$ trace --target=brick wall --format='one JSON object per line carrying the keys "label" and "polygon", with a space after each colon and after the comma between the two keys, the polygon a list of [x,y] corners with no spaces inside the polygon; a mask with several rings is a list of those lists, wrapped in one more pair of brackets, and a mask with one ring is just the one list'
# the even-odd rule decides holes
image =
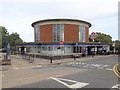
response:
{"label": "brick wall", "polygon": [[[65,24],[64,27],[64,42],[79,42],[79,25]],[[52,24],[47,24],[49,25],[44,25],[40,26],[40,42],[52,42]],[[85,27],[86,31],[86,41],[84,42],[89,42],[89,38],[88,40],[89,36],[89,27]],[[34,29],[34,36],[35,34],[35,27]],[[35,35],[34,37],[34,42],[35,40]]]}
{"label": "brick wall", "polygon": [[64,33],[65,37],[64,35],[64,41],[67,42],[78,42],[79,40],[79,36],[78,38],[79,34],[79,26],[77,25],[68,24],[64,25]]}
{"label": "brick wall", "polygon": [[43,25],[41,26],[40,27],[40,42],[52,42],[52,25]]}

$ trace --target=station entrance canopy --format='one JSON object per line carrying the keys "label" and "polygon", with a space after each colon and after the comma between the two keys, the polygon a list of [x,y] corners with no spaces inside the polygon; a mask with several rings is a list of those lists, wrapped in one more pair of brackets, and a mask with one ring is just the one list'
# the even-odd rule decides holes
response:
{"label": "station entrance canopy", "polygon": [[40,45],[44,46],[42,45],[48,45],[52,46],[56,45],[60,45],[63,46],[61,45],[65,46],[69,45],[74,46],[111,46],[109,44],[97,43],[80,43],[82,42],[78,43],[67,43],[61,44],[58,42],[51,42],[53,43],[49,42],[39,43],[32,42],[28,42],[30,43],[24,43],[16,44],[16,46],[42,46]]}

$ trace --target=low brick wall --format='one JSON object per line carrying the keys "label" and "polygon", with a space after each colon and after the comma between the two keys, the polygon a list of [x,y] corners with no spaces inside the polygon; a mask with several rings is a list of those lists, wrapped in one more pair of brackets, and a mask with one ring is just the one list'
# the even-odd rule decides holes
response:
{"label": "low brick wall", "polygon": [[[63,59],[70,58],[74,58],[75,53],[73,56],[73,54],[69,54],[59,55],[47,55],[35,54],[31,54],[27,53],[29,54],[25,54],[21,56],[25,58],[23,59],[29,59],[30,60],[36,58],[42,58],[47,59],[51,59],[52,56],[52,60]],[[79,55],[78,53],[77,55]]]}
{"label": "low brick wall", "polygon": [[0,63],[2,65],[11,65],[11,60],[9,59],[7,60],[2,60]]}

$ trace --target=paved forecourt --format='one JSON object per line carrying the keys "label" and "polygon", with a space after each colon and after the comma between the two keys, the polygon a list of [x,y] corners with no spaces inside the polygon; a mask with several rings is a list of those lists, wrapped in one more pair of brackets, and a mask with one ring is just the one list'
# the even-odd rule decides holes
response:
{"label": "paved forecourt", "polygon": [[[118,57],[116,56],[111,56],[113,55],[109,56],[103,57],[91,59],[79,60],[74,61],[62,64],[53,68],[57,72],[63,71],[67,73],[67,71],[66,67],[72,70],[78,70],[78,73],[73,71],[71,73],[67,74],[63,74],[56,76],[52,75],[54,76],[49,77],[46,79],[42,81],[35,82],[30,84],[28,84],[17,86],[15,87],[26,88],[113,88],[118,86],[118,79],[116,75],[114,73],[112,69],[114,65],[118,62]],[[38,68],[35,70],[39,71],[42,69]],[[79,70],[83,70],[81,71],[79,71]]]}

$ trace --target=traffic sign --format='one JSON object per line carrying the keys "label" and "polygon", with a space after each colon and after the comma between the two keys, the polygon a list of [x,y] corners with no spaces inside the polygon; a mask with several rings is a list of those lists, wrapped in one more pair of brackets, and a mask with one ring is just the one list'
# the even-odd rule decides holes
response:
{"label": "traffic sign", "polygon": [[96,32],[92,32],[90,36],[91,39],[93,40],[98,36]]}
{"label": "traffic sign", "polygon": [[60,41],[60,45],[63,45],[63,41]]}

